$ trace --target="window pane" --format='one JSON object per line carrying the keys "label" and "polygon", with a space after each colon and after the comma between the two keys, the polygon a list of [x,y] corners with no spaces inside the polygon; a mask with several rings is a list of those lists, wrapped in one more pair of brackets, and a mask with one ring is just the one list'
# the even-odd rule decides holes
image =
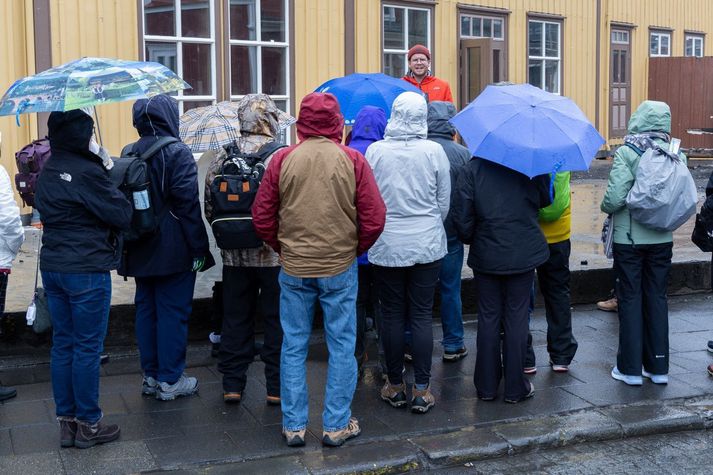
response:
{"label": "window pane", "polygon": [[410,9],[408,12],[408,26],[409,24],[408,33],[408,47],[412,46],[416,44],[421,44],[428,47],[428,33],[429,29],[428,16],[428,11],[422,10],[416,10]]}
{"label": "window pane", "polygon": [[465,16],[461,16],[461,36],[471,36],[471,21],[469,17]]}
{"label": "window pane", "polygon": [[209,106],[213,104],[213,101],[183,101],[183,109],[184,113],[189,110],[195,108]]}
{"label": "window pane", "polygon": [[545,63],[545,90],[549,92],[555,93],[559,93],[559,60],[546,60]]}
{"label": "window pane", "polygon": [[619,83],[621,82],[619,78],[620,74],[619,50],[614,50],[612,53],[612,81],[615,83]]}
{"label": "window pane", "polygon": [[503,39],[503,31],[502,27],[503,25],[503,21],[501,20],[493,20],[492,26],[493,28],[493,38],[499,39]]}
{"label": "window pane", "polygon": [[238,40],[256,40],[256,19],[255,0],[231,0],[230,5],[230,12],[229,16],[230,26],[230,38]]}
{"label": "window pane", "polygon": [[627,51],[620,51],[620,83],[623,83],[622,84],[627,82]]}
{"label": "window pane", "polygon": [[208,0],[181,0],[181,35],[184,37],[189,37],[210,38],[210,9]]}
{"label": "window pane", "polygon": [[667,35],[662,35],[660,39],[660,53],[665,56],[669,56],[669,43],[670,39]]}
{"label": "window pane", "polygon": [[144,2],[145,24],[145,35],[175,36],[175,9],[174,0],[149,0]]}
{"label": "window pane", "polygon": [[257,85],[257,47],[253,46],[244,46],[232,45],[231,50],[231,95],[241,95],[258,92]]}
{"label": "window pane", "polygon": [[483,25],[482,32],[482,36],[487,38],[491,37],[492,33],[491,24],[492,20],[486,18],[482,20],[482,27]]}
{"label": "window pane", "polygon": [[270,95],[287,95],[286,76],[286,58],[287,48],[282,48],[262,47],[262,93]]}
{"label": "window pane", "polygon": [[543,61],[539,60],[529,60],[529,84],[542,89],[542,73]]}
{"label": "window pane", "polygon": [[177,47],[176,43],[150,42],[146,42],[145,46],[146,50],[145,55],[147,61],[153,61],[162,64],[174,72],[178,74],[177,65]]}
{"label": "window pane", "polygon": [[695,54],[698,58],[703,56],[703,41],[702,39],[698,39],[695,43]]}
{"label": "window pane", "polygon": [[212,85],[211,44],[203,44],[183,43],[183,79],[191,85],[193,89],[186,89],[183,95],[212,95]]}
{"label": "window pane", "polygon": [[384,20],[383,24],[384,32],[383,31],[384,45],[384,49],[406,49],[404,42],[404,8],[384,7]]}
{"label": "window pane", "polygon": [[540,22],[529,21],[529,56],[543,56],[542,33],[543,24]]}
{"label": "window pane", "polygon": [[652,34],[650,36],[650,53],[651,55],[655,55],[659,54],[659,39],[658,35]]}
{"label": "window pane", "polygon": [[685,56],[692,56],[693,54],[693,52],[692,41],[691,41],[687,39],[686,41],[685,52]]}
{"label": "window pane", "polygon": [[472,21],[472,28],[473,36],[477,37],[481,37],[482,35],[482,19],[480,18],[473,18]]}
{"label": "window pane", "polygon": [[405,74],[405,61],[406,55],[402,54],[386,53],[384,56],[384,68],[383,72],[387,75],[399,78],[403,77]]}
{"label": "window pane", "polygon": [[285,12],[284,10],[285,4],[284,0],[261,0],[261,41],[270,41],[285,42]]}
{"label": "window pane", "polygon": [[546,26],[545,49],[545,56],[550,57],[559,57],[559,24],[547,23]]}

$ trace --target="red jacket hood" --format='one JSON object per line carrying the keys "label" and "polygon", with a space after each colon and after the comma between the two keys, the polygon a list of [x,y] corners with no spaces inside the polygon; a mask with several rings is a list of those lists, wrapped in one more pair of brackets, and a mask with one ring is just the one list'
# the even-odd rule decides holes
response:
{"label": "red jacket hood", "polygon": [[301,141],[314,136],[322,136],[341,143],[344,125],[344,119],[341,113],[339,105],[335,96],[329,93],[320,93],[314,92],[305,96],[301,103],[299,115],[297,123],[297,133],[298,137]]}

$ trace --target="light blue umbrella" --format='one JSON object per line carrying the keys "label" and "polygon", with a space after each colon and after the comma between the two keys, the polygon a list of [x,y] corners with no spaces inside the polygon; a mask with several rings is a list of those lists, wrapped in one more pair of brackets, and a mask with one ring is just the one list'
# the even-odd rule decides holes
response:
{"label": "light blue umbrella", "polygon": [[475,100],[450,120],[464,140],[473,155],[495,162],[531,177],[562,171],[576,171],[587,170],[592,159],[605,141],[575,103],[568,98],[543,91],[528,84],[519,85],[488,86]]}
{"label": "light blue umbrella", "polygon": [[344,117],[346,125],[352,125],[362,107],[368,105],[378,107],[384,110],[389,118],[393,101],[402,93],[409,91],[423,94],[418,88],[404,80],[391,77],[381,73],[373,73],[367,74],[355,73],[346,76],[332,79],[319,86],[314,92],[329,93],[334,95],[339,103],[341,112]]}

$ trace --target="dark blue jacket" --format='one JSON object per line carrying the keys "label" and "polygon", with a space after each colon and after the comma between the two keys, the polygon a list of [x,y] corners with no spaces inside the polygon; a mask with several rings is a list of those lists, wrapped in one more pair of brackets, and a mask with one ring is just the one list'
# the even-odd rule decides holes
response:
{"label": "dark blue jacket", "polygon": [[35,204],[44,225],[40,263],[40,268],[46,272],[85,273],[106,272],[118,267],[120,256],[119,231],[130,227],[132,207],[123,194],[114,187],[100,158],[88,150],[94,122],[91,117],[78,109],[67,112],[52,112],[48,121],[51,157],[45,164],[36,186]]}
{"label": "dark blue jacket", "polygon": [[[193,258],[209,256],[209,246],[207,234],[202,219],[199,199],[196,162],[188,147],[181,142],[175,142],[165,147],[149,159],[151,204],[161,217],[158,233],[134,243],[127,243],[119,272],[121,275],[139,277],[162,276],[191,270]],[[133,151],[140,154],[149,148],[159,137],[168,136],[179,138],[179,118],[177,101],[168,95],[159,95],[151,98],[138,100],[133,107],[133,123],[141,138],[136,142]],[[168,212],[161,213],[165,206],[169,207]]]}
{"label": "dark blue jacket", "polygon": [[442,146],[448,158],[450,166],[451,190],[451,207],[444,223],[446,234],[449,239],[457,239],[457,233],[454,224],[453,200],[455,194],[458,175],[467,164],[471,157],[471,153],[467,148],[454,141],[456,129],[448,122],[456,113],[455,107],[451,102],[436,101],[428,103],[428,114],[427,118],[428,128],[428,139],[438,143]]}

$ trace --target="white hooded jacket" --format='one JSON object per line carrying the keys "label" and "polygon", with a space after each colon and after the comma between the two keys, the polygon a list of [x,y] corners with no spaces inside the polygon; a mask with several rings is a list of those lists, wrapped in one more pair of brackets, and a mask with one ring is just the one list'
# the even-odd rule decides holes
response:
{"label": "white hooded jacket", "polygon": [[381,194],[387,208],[385,229],[368,253],[369,263],[387,267],[405,267],[433,262],[444,257],[447,252],[447,241],[443,223],[449,211],[451,185],[448,159],[441,145],[427,139],[427,104],[423,97],[413,92],[405,92],[398,96],[392,107],[391,117],[386,127],[384,139],[374,143],[367,148],[366,158],[372,168]]}
{"label": "white hooded jacket", "polygon": [[24,239],[24,230],[21,222],[19,209],[14,199],[12,186],[9,175],[3,166],[0,166],[0,269],[10,269]]}

